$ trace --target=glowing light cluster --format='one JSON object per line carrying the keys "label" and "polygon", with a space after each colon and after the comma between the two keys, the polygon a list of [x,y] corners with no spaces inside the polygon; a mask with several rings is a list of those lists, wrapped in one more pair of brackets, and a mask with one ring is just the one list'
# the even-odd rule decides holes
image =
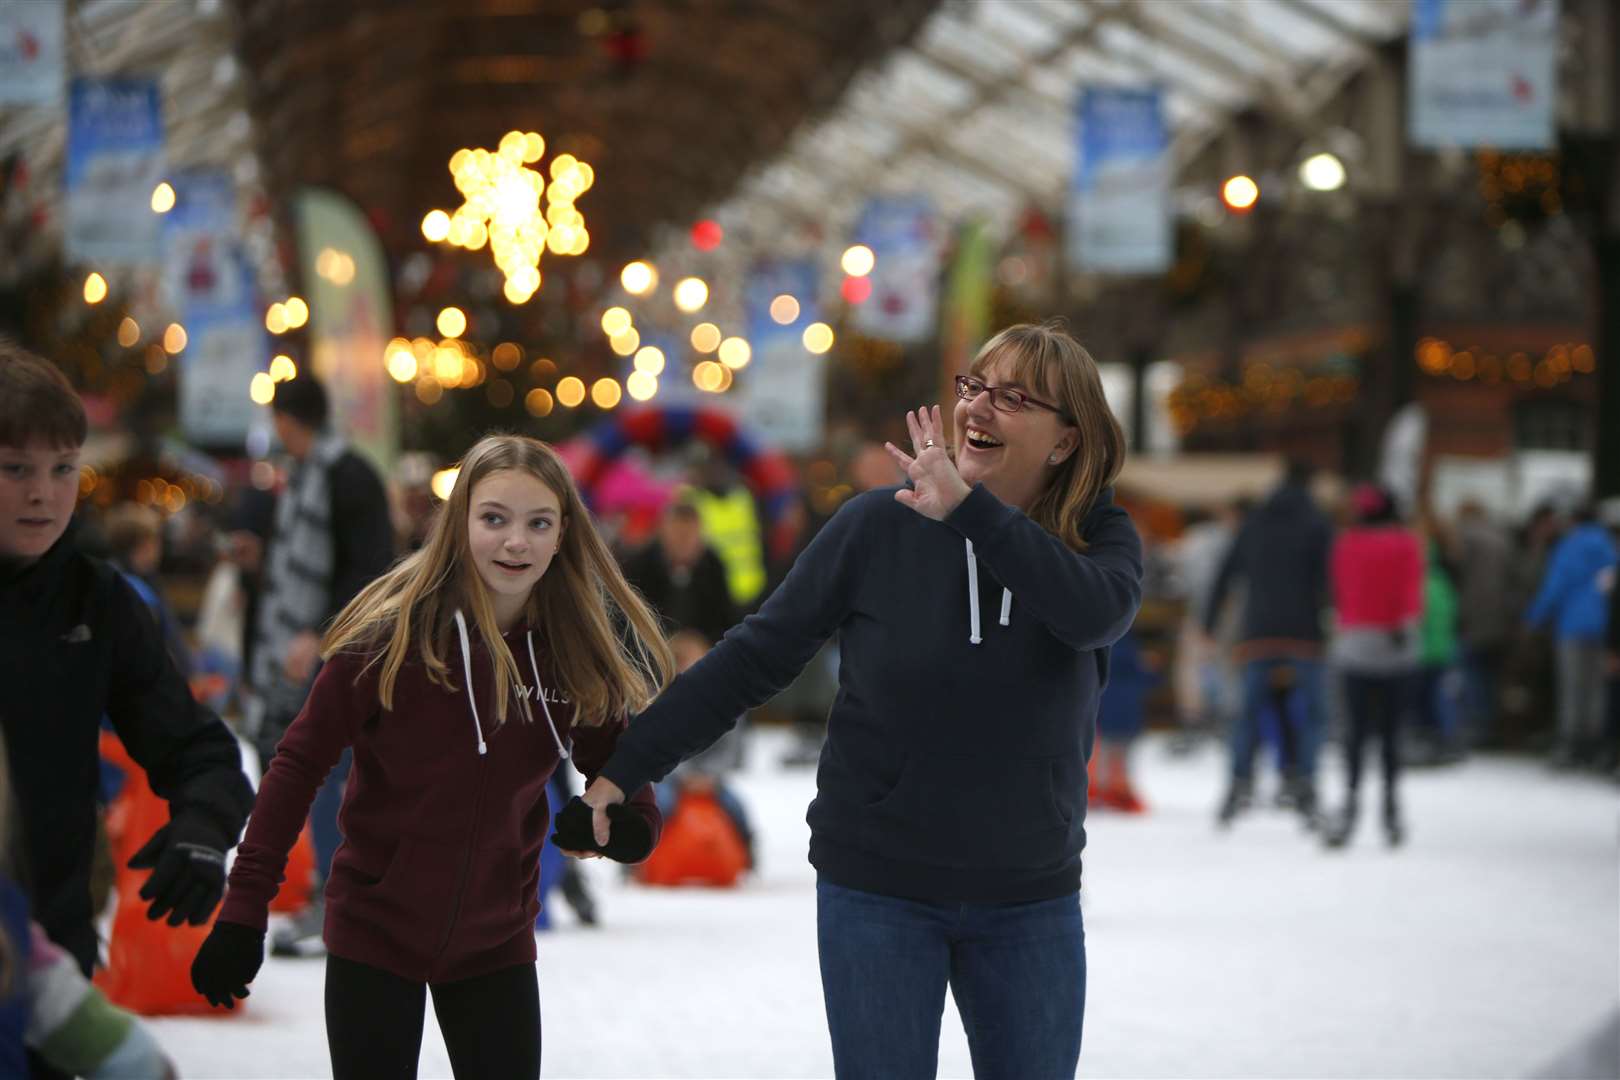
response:
{"label": "glowing light cluster", "polygon": [[[574,201],[594,184],[594,169],[570,154],[555,155],[548,168],[550,180],[536,166],[545,152],[545,141],[539,133],[508,131],[494,152],[482,148],[458,150],[449,160],[449,169],[465,201],[452,214],[435,208],[425,216],[420,226],[425,239],[479,251],[488,243],[494,262],[505,276],[504,296],[514,304],[526,303],[542,286],[541,260],[546,250],[555,255],[583,255],[591,242],[584,218]],[[542,194],[547,202],[543,214],[540,207]]]}

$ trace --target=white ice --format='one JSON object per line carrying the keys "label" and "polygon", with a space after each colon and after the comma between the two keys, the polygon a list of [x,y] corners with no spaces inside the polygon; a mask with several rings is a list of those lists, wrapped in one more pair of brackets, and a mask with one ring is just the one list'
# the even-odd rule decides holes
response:
{"label": "white ice", "polygon": [[[1213,748],[1179,760],[1151,737],[1136,752],[1136,774],[1152,812],[1138,818],[1092,811],[1083,890],[1089,966],[1083,1077],[1525,1077],[1620,1009],[1620,789],[1610,782],[1550,772],[1528,759],[1480,757],[1444,770],[1407,773],[1403,787],[1411,834],[1406,848],[1389,850],[1368,819],[1347,852],[1326,854],[1283,811],[1257,809],[1220,834],[1211,816],[1222,786],[1222,763]],[[813,792],[812,771],[780,769],[781,735],[768,730],[754,732],[747,770],[736,782],[761,831],[761,872],[735,890],[666,890],[629,885],[608,864],[587,863],[602,909],[602,927],[578,927],[558,898],[557,929],[539,936],[545,1077],[826,1077],[832,1073],[817,972],[813,886],[803,814]],[[187,1078],[330,1077],[322,1017],[323,962],[270,958],[242,1015],[151,1021]],[[939,1075],[971,1076],[967,1047],[953,1006],[946,1004]],[[448,1059],[429,1010],[419,1075],[449,1077]],[[1331,758],[1323,764],[1331,803],[1338,769]]]}

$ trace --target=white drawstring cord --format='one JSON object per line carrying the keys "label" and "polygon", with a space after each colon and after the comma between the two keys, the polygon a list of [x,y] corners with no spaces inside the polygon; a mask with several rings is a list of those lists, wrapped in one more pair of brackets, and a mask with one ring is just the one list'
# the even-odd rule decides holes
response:
{"label": "white drawstring cord", "polygon": [[480,756],[486,755],[487,749],[476,707],[470,652],[470,644],[465,618],[458,608],[454,614],[460,640],[467,694],[477,737],[477,749]]}
{"label": "white drawstring cord", "polygon": [[1010,589],[1004,588],[999,622],[1001,626],[1008,626],[1010,622],[1010,614],[1012,602],[1012,596]]}
{"label": "white drawstring cord", "polygon": [[525,638],[537,695],[541,703],[543,711],[561,759],[568,759],[570,755],[559,736],[551,716],[545,696],[545,692],[539,674],[532,642],[532,631],[529,631]]}
{"label": "white drawstring cord", "polygon": [[971,540],[966,540],[966,556],[969,585],[970,623],[970,644],[981,644],[980,627],[979,597],[976,562]]}

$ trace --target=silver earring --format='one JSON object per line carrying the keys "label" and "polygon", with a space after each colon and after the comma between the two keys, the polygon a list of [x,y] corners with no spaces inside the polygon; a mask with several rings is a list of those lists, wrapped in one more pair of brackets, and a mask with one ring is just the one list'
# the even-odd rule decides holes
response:
{"label": "silver earring", "polygon": [[1048,456],[1048,464],[1055,465],[1059,463],[1059,459],[1056,453]]}

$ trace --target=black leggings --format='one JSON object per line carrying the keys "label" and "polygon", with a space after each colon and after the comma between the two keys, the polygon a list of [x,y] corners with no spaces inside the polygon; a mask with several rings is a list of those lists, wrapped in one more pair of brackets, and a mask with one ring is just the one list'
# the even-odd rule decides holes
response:
{"label": "black leggings", "polygon": [[1345,672],[1344,682],[1349,728],[1346,748],[1349,792],[1353,799],[1359,787],[1364,744],[1375,731],[1382,741],[1382,760],[1386,795],[1393,798],[1399,773],[1398,734],[1401,720],[1414,702],[1418,683],[1416,674],[1371,675]]}
{"label": "black leggings", "polygon": [[406,1080],[416,1077],[425,1012],[425,992],[431,990],[435,1011],[456,1080],[537,1080],[540,1071],[541,1028],[536,970],[533,964],[521,964],[460,981],[428,985],[400,977],[371,966],[329,955],[326,964],[325,989],[326,1029],[335,1080]]}

